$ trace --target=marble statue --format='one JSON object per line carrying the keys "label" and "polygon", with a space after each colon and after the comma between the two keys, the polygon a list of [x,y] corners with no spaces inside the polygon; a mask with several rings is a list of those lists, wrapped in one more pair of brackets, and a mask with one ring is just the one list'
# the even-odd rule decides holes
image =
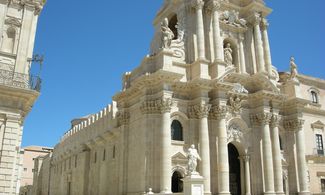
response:
{"label": "marble statue", "polygon": [[198,153],[196,148],[195,147],[193,143],[190,148],[189,148],[187,153],[188,163],[188,174],[191,175],[197,173],[196,170],[197,164],[197,160],[201,160],[201,159]]}
{"label": "marble statue", "polygon": [[233,52],[231,48],[231,44],[229,43],[227,43],[225,48],[224,49],[224,56],[225,62],[227,65],[231,65],[233,64],[233,60],[232,53]]}
{"label": "marble statue", "polygon": [[161,24],[162,40],[162,48],[167,49],[169,49],[171,45],[171,43],[173,39],[175,36],[171,29],[169,27],[169,23],[167,18],[165,18]]}
{"label": "marble statue", "polygon": [[296,77],[298,73],[297,66],[295,63],[295,61],[294,57],[291,57],[290,62],[290,80],[294,80]]}

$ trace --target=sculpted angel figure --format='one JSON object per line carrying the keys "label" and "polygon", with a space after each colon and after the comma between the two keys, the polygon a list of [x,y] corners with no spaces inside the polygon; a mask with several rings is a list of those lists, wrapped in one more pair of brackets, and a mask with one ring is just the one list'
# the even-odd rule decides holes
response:
{"label": "sculpted angel figure", "polygon": [[227,43],[226,46],[226,48],[224,48],[224,56],[225,62],[227,65],[231,65],[233,64],[233,60],[232,53],[234,51],[232,51],[230,43]]}
{"label": "sculpted angel figure", "polygon": [[298,74],[297,65],[296,66],[294,57],[291,57],[290,62],[290,78],[291,80],[295,79]]}
{"label": "sculpted angel figure", "polygon": [[190,148],[189,148],[187,153],[188,163],[188,174],[190,175],[194,173],[198,173],[196,171],[197,164],[197,160],[200,160],[201,162],[201,159],[198,153],[196,148],[195,147],[193,143]]}
{"label": "sculpted angel figure", "polygon": [[166,48],[165,49],[171,48],[170,47],[172,40],[175,36],[171,29],[169,27],[169,23],[167,18],[165,18],[161,24],[162,40],[162,48]]}

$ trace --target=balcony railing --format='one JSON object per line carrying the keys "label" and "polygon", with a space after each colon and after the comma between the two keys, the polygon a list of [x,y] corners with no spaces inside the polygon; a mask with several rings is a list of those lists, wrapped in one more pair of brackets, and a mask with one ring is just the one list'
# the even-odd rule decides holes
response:
{"label": "balcony railing", "polygon": [[8,70],[0,69],[0,85],[4,85],[6,86],[19,88],[26,89],[34,90],[40,92],[41,88],[41,81],[40,77],[26,74],[18,73]]}

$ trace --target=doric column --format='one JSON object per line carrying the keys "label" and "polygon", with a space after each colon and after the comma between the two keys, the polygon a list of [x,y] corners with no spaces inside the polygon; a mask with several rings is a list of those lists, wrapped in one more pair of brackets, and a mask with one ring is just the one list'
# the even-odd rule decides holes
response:
{"label": "doric column", "polygon": [[171,132],[170,127],[171,123],[170,118],[170,113],[171,109],[172,101],[171,99],[164,99],[160,100],[156,100],[158,106],[161,113],[161,135],[160,137],[161,141],[160,145],[161,153],[160,159],[161,157],[160,176],[160,189],[162,193],[170,193],[171,191],[171,179],[172,175],[171,173],[172,169],[171,154]]}
{"label": "doric column", "polygon": [[220,34],[219,14],[218,10],[219,10],[221,2],[221,0],[210,0],[209,3],[209,8],[212,12],[213,33],[214,49],[215,62],[217,62],[224,61],[223,42],[222,38]]}
{"label": "doric column", "polygon": [[206,59],[205,50],[205,42],[204,29],[203,14],[202,9],[203,11],[204,1],[202,0],[193,0],[192,3],[192,4],[196,11],[196,26],[197,40],[198,56],[198,60],[204,60]]}
{"label": "doric column", "polygon": [[245,56],[243,42],[244,38],[245,37],[241,36],[239,38],[239,47],[240,63],[240,69],[241,73],[247,73],[246,70]]}
{"label": "doric column", "polygon": [[245,183],[246,195],[251,195],[251,190],[250,175],[250,171],[249,156],[247,155],[243,157],[245,164]]}
{"label": "doric column", "polygon": [[280,117],[277,115],[273,114],[271,120],[270,124],[271,132],[272,146],[273,158],[274,172],[275,192],[278,194],[284,194],[283,187],[283,175],[281,158],[281,153],[279,137],[279,132],[278,125],[279,127]]}
{"label": "doric column", "polygon": [[267,70],[268,74],[271,75],[272,71],[272,63],[270,47],[268,35],[267,29],[269,25],[268,21],[264,18],[263,18],[261,23],[262,35],[263,42],[264,46],[263,45],[264,51],[265,63]]}
{"label": "doric column", "polygon": [[259,13],[255,13],[254,18],[253,24],[254,26],[254,37],[256,50],[257,54],[258,72],[260,73],[265,72],[265,66],[264,57],[263,44],[261,34],[260,26],[261,18]]}
{"label": "doric column", "polygon": [[226,106],[221,106],[217,105],[213,107],[213,114],[217,120],[218,142],[218,190],[218,194],[227,195],[231,194],[230,193],[229,188],[229,172],[228,151],[228,143],[227,134],[226,119],[227,111],[228,111]]}
{"label": "doric column", "polygon": [[210,184],[211,186],[210,171],[210,155],[209,140],[208,121],[208,117],[211,106],[212,105],[206,104],[198,104],[200,105],[195,105],[191,108],[195,113],[197,118],[199,119],[199,150],[201,157],[200,171],[205,180],[204,181],[204,190],[206,194],[207,194],[211,193]]}
{"label": "doric column", "polygon": [[293,119],[295,120],[286,121],[285,124],[286,128],[296,131],[295,132],[296,151],[297,161],[298,175],[300,191],[299,190],[299,195],[309,195],[310,193],[309,188],[308,190],[307,170],[306,160],[305,155],[305,137],[303,128],[304,120],[298,119]]}
{"label": "doric column", "polygon": [[269,124],[270,123],[271,115],[270,113],[261,113],[259,114],[253,115],[253,122],[254,122],[261,127],[262,148],[263,169],[264,174],[265,190],[264,194],[275,194],[274,189],[274,179],[273,166],[272,149]]}

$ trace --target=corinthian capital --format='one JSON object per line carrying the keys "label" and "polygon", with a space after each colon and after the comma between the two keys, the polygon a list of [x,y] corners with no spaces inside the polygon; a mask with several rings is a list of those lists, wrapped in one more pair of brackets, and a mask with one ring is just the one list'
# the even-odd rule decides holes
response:
{"label": "corinthian capital", "polygon": [[220,9],[222,3],[224,2],[228,2],[228,0],[210,0],[207,5],[209,10],[216,11]]}
{"label": "corinthian capital", "polygon": [[204,5],[204,1],[202,0],[192,0],[192,5],[195,9],[199,10],[197,9],[202,9]]}
{"label": "corinthian capital", "polygon": [[262,125],[268,125],[270,122],[272,115],[269,113],[260,113],[258,114],[254,114],[250,116],[251,123],[252,123],[257,126]]}
{"label": "corinthian capital", "polygon": [[271,116],[270,125],[272,127],[278,127],[281,120],[281,116],[277,115],[278,114],[274,114]]}
{"label": "corinthian capital", "polygon": [[163,99],[157,100],[157,104],[159,108],[161,113],[163,113],[170,112],[171,110],[172,104],[172,100],[168,98],[169,99]]}
{"label": "corinthian capital", "polygon": [[298,131],[302,129],[305,121],[301,119],[291,119],[293,120],[288,120],[284,122],[284,125],[285,129],[294,131]]}
{"label": "corinthian capital", "polygon": [[255,12],[253,16],[253,20],[252,21],[254,25],[259,25],[261,22],[261,14],[257,12]]}
{"label": "corinthian capital", "polygon": [[209,104],[197,104],[199,105],[190,106],[188,110],[189,114],[190,117],[193,118],[207,118],[209,114],[210,108],[211,110],[211,105]]}
{"label": "corinthian capital", "polygon": [[266,30],[268,28],[269,24],[266,18],[262,18],[261,21],[261,28],[262,30]]}
{"label": "corinthian capital", "polygon": [[214,119],[225,119],[228,113],[228,108],[227,106],[215,105],[212,107],[211,116]]}

